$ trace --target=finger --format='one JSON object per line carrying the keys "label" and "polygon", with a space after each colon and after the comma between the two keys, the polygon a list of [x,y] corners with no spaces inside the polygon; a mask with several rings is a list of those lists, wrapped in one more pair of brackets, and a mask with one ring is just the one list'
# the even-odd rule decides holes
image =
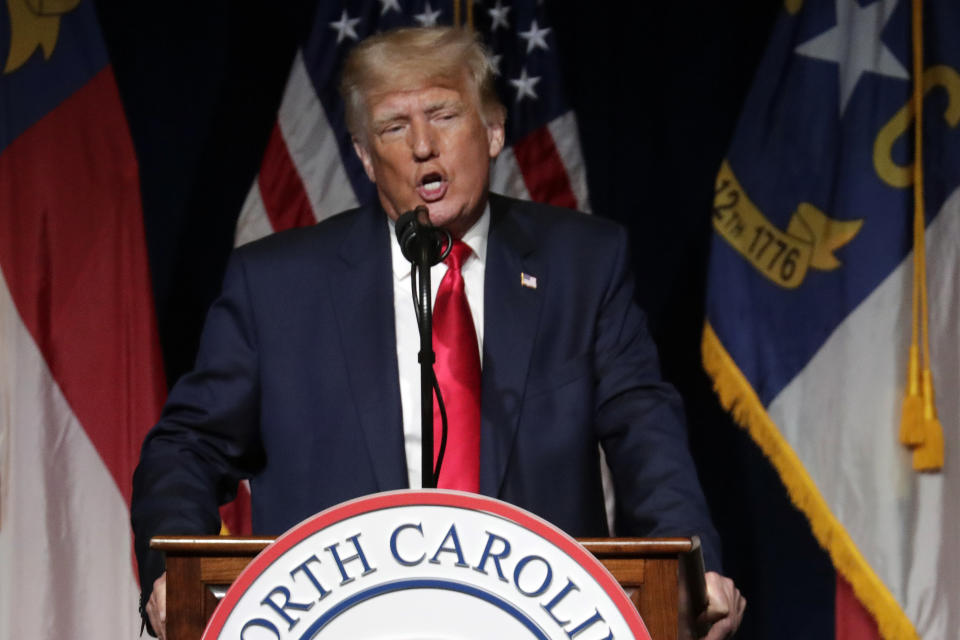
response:
{"label": "finger", "polygon": [[713,623],[718,621],[730,615],[731,609],[730,603],[724,598],[708,597],[708,605],[706,610],[701,614],[701,618],[706,622]]}
{"label": "finger", "polygon": [[155,600],[151,595],[151,599],[148,602],[145,608],[150,625],[160,640],[165,640],[165,635],[161,626],[157,605]]}
{"label": "finger", "polygon": [[725,620],[713,625],[703,640],[724,640],[731,637],[737,628],[733,627]]}
{"label": "finger", "polygon": [[747,604],[747,599],[741,596],[738,602],[737,610],[738,614],[738,618],[742,618],[745,611]]}
{"label": "finger", "polygon": [[166,631],[165,627],[166,617],[166,572],[155,581],[153,590],[147,608],[151,623],[160,640],[166,640]]}
{"label": "finger", "polygon": [[720,640],[731,637],[739,627],[746,604],[745,600],[733,581],[714,572],[710,572],[705,575],[708,598],[708,607],[699,618],[698,622],[706,632],[704,636],[705,640]]}
{"label": "finger", "polygon": [[700,617],[700,621],[705,625],[712,625],[727,617],[728,612],[708,608]]}
{"label": "finger", "polygon": [[736,610],[731,607],[739,593],[732,580],[714,572],[706,572],[705,577],[707,591],[708,605],[704,616],[708,621],[715,622],[730,614],[731,610]]}

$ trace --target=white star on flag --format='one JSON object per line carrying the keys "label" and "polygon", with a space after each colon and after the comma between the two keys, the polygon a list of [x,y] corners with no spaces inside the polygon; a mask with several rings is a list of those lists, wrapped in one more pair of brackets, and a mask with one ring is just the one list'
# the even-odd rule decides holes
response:
{"label": "white star on flag", "polygon": [[501,1],[502,0],[497,0],[496,6],[488,10],[488,14],[490,15],[492,22],[490,28],[491,32],[495,32],[499,26],[509,29],[509,24],[507,20],[507,15],[510,10],[510,7],[503,7]]}
{"label": "white star on flag", "polygon": [[517,90],[516,102],[520,102],[525,97],[529,97],[536,100],[538,97],[534,89],[536,85],[540,80],[539,76],[532,77],[528,76],[525,68],[523,68],[520,77],[509,81]]}
{"label": "white star on flag", "polygon": [[527,54],[537,48],[545,50],[549,49],[545,40],[546,35],[551,31],[551,28],[539,29],[536,19],[534,19],[529,30],[518,34],[522,38],[527,41]]}
{"label": "white star on flag", "polygon": [[429,2],[427,2],[423,13],[414,15],[414,19],[423,27],[428,27],[435,26],[442,11],[438,10],[434,11]]}
{"label": "white star on flag", "polygon": [[339,21],[331,22],[329,26],[338,33],[337,40],[338,44],[347,38],[358,40],[358,35],[354,27],[360,22],[360,18],[350,18],[345,8]]}
{"label": "white star on flag", "polygon": [[380,15],[382,16],[386,14],[391,10],[394,10],[402,14],[402,10],[399,4],[399,0],[379,0],[381,7],[381,11]]}
{"label": "white star on flag", "polygon": [[859,6],[856,0],[836,0],[837,24],[829,30],[798,46],[795,52],[803,56],[837,63],[839,68],[840,100],[840,115],[842,116],[859,80],[865,72],[871,72],[884,76],[901,79],[909,79],[909,73],[879,38],[896,5],[897,0],[879,0],[865,7]]}

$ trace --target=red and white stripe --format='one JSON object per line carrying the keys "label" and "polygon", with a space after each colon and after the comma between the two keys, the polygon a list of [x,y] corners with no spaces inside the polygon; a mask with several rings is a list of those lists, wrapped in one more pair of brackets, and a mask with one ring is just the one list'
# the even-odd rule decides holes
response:
{"label": "red and white stripe", "polygon": [[357,205],[357,200],[343,166],[335,135],[308,75],[302,55],[299,51],[293,63],[283,99],[261,166],[261,171],[251,188],[238,220],[235,237],[237,246],[279,230],[312,224],[324,218]]}
{"label": "red and white stripe", "polygon": [[0,152],[0,638],[135,638],[140,628],[129,519],[131,478],[143,437],[159,414],[164,387],[147,264],[136,162],[122,112],[112,72],[109,66]]}

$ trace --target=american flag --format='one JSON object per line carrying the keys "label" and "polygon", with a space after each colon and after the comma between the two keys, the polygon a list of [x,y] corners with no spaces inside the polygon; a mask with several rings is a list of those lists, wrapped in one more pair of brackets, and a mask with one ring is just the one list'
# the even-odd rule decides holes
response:
{"label": "american flag", "polygon": [[316,8],[311,32],[295,56],[281,106],[258,175],[248,195],[238,221],[235,238],[238,245],[286,228],[309,225],[360,203],[372,201],[376,194],[354,153],[344,122],[344,107],[337,90],[341,65],[352,45],[375,32],[401,26],[459,24],[478,31],[490,49],[501,99],[507,108],[507,147],[495,163],[491,189],[500,193],[585,210],[589,209],[584,164],[581,156],[575,118],[566,101],[560,77],[555,36],[540,1],[450,2],[411,0],[370,0],[320,3]]}

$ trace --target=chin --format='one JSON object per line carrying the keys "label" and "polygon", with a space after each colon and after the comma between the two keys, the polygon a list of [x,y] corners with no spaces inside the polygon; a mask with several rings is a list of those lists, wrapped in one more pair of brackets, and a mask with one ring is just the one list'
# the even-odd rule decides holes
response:
{"label": "chin", "polygon": [[435,210],[428,205],[427,206],[430,211],[430,217],[431,221],[435,226],[444,227],[455,223],[460,217],[457,213],[449,211],[446,207],[438,211],[433,211]]}

